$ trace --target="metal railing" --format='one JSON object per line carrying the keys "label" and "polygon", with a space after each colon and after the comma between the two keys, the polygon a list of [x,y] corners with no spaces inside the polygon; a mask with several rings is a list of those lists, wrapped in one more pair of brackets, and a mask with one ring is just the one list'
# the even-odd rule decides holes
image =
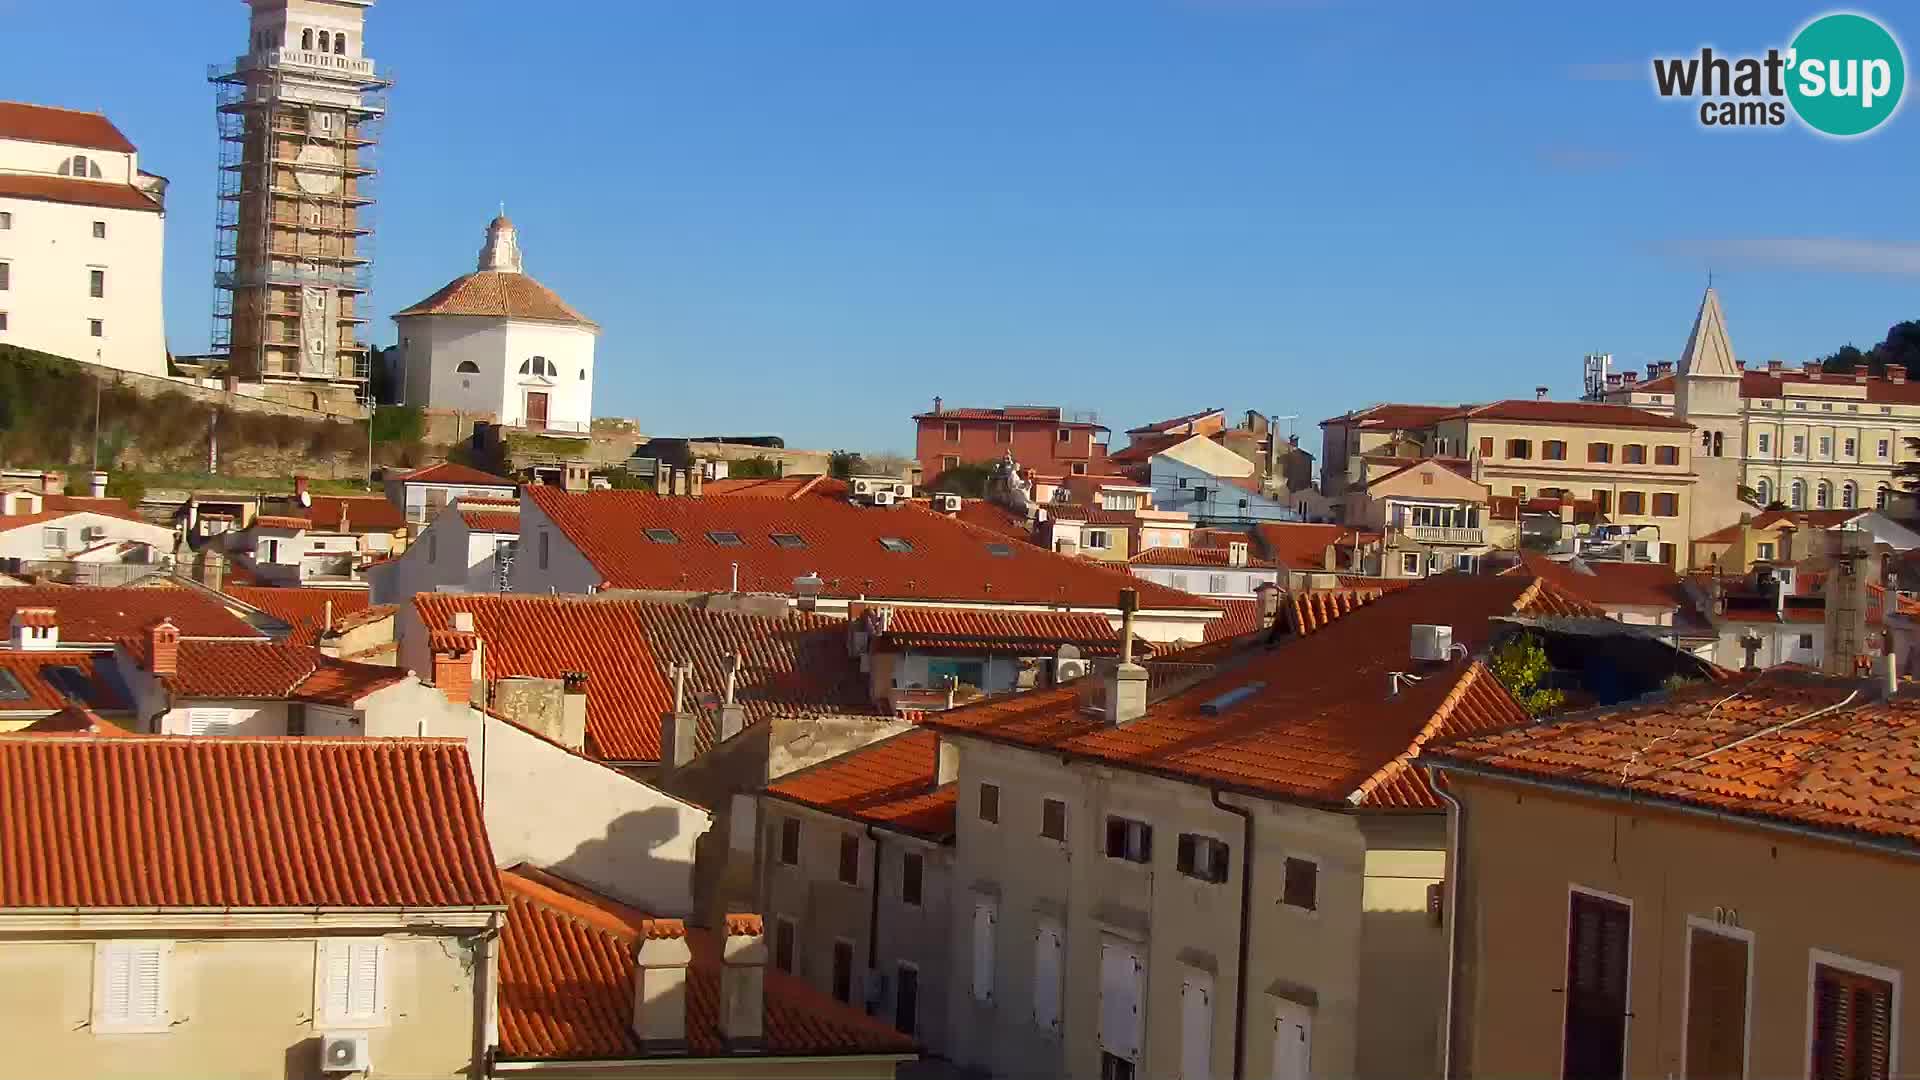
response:
{"label": "metal railing", "polygon": [[77,561],[68,559],[54,560],[15,559],[0,560],[0,568],[11,574],[47,583],[81,586],[125,586],[156,574],[166,574],[172,572],[173,564],[170,558],[153,563],[138,564]]}

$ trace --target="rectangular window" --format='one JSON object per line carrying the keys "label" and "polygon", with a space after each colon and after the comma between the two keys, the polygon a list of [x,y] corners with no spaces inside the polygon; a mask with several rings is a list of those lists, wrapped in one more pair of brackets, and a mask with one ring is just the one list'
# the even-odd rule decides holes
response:
{"label": "rectangular window", "polygon": [[7,231],[12,229],[12,216],[11,212],[0,211],[0,231]]}
{"label": "rectangular window", "polygon": [[1291,857],[1285,859],[1283,869],[1283,885],[1281,901],[1284,905],[1307,911],[1317,910],[1317,889],[1318,863],[1310,859]]}
{"label": "rectangular window", "polygon": [[1547,460],[1565,460],[1566,454],[1566,442],[1559,440],[1549,440],[1542,443],[1542,459]]}
{"label": "rectangular window", "polygon": [[1566,971],[1564,984],[1563,1077],[1584,1080],[1616,1080],[1623,1076],[1628,996],[1628,969],[1631,928],[1631,909],[1623,903],[1576,890],[1570,898]]}
{"label": "rectangular window", "polygon": [[1852,438],[1843,439],[1842,448],[1843,456],[1850,459],[1856,455],[1856,440]]}
{"label": "rectangular window", "polygon": [[1036,927],[1033,999],[1033,1018],[1035,1026],[1041,1030],[1058,1032],[1061,1022],[1061,996],[1063,941],[1063,931],[1059,925],[1043,921]]}
{"label": "rectangular window", "polygon": [[1506,445],[1506,456],[1513,459],[1530,459],[1532,455],[1531,441],[1524,439],[1509,439]]}
{"label": "rectangular window", "polygon": [[298,737],[307,735],[306,710],[306,704],[299,702],[287,702],[286,707],[286,733],[290,736]]}
{"label": "rectangular window", "polygon": [[232,709],[223,707],[195,707],[187,709],[188,735],[193,736],[220,736],[232,734],[235,726],[235,722]]}
{"label": "rectangular window", "polygon": [[843,834],[840,841],[839,863],[838,870],[839,881],[844,884],[857,886],[859,882],[860,845],[857,836]]}
{"label": "rectangular window", "polygon": [[1527,498],[1527,487],[1520,485],[1516,485],[1511,488],[1511,495],[1517,499],[1523,499]]}
{"label": "rectangular window", "polygon": [[1491,437],[1483,437],[1479,439],[1479,453],[1483,458],[1493,456],[1495,440]]}
{"label": "rectangular window", "polygon": [[1825,964],[1814,965],[1812,993],[1814,1014],[1810,1068],[1812,1080],[1883,1080],[1889,1075],[1891,1058],[1893,987],[1888,981]]}
{"label": "rectangular window", "polygon": [[1106,550],[1110,544],[1110,534],[1105,530],[1088,530],[1085,534],[1085,547],[1094,550]]}
{"label": "rectangular window", "polygon": [[800,835],[801,825],[798,819],[789,817],[782,820],[781,824],[780,847],[779,857],[782,865],[797,866],[799,861]]}
{"label": "rectangular window", "polygon": [[1404,576],[1418,576],[1421,568],[1421,562],[1419,554],[1415,552],[1402,553],[1402,572]]}
{"label": "rectangular window", "polygon": [[957,423],[949,422],[944,425],[944,437],[946,442],[960,442],[960,425]]}
{"label": "rectangular window", "polygon": [[[1882,439],[1877,441],[1876,456],[1880,459],[1885,460],[1889,455],[1889,440]],[[0,329],[4,329],[4,325],[0,323]]]}
{"label": "rectangular window", "polygon": [[1624,491],[1619,493],[1619,512],[1623,515],[1642,515],[1645,511],[1645,493],[1636,491]]}
{"label": "rectangular window", "polygon": [[104,336],[104,324],[103,320],[93,319],[89,321],[89,332],[91,337],[100,338]]}
{"label": "rectangular window", "polygon": [[972,928],[972,995],[977,1002],[990,1002],[993,996],[995,927],[997,923],[997,905],[990,899],[975,899]]}
{"label": "rectangular window", "polygon": [[1774,557],[1774,544],[1770,542],[1762,542],[1757,544],[1757,558],[1763,560],[1772,560]]}
{"label": "rectangular window", "polygon": [[1202,971],[1190,971],[1183,979],[1181,990],[1180,1080],[1210,1080],[1212,1073],[1213,1011],[1213,979]]}
{"label": "rectangular window", "polygon": [[1229,875],[1230,848],[1227,843],[1212,837],[1190,833],[1181,833],[1178,838],[1176,867],[1180,873],[1211,883],[1224,883]]}
{"label": "rectangular window", "polygon": [[4,261],[0,261],[0,292],[10,288],[10,263]]}
{"label": "rectangular window", "polygon": [[956,455],[947,455],[942,458],[943,465],[943,469],[949,470],[958,468],[960,464],[960,458]]}
{"label": "rectangular window", "polygon": [[1006,444],[1011,442],[1013,431],[1013,425],[1010,423],[1000,423],[996,424],[995,435],[995,442],[1002,444]]}
{"label": "rectangular window", "polygon": [[1603,515],[1612,512],[1612,492],[1607,489],[1594,489],[1592,493],[1594,503],[1598,512]]}
{"label": "rectangular window", "polygon": [[141,940],[100,942],[95,947],[95,985],[91,1027],[98,1032],[165,1032],[171,1025],[168,1004],[172,946],[170,942]]}
{"label": "rectangular window", "polygon": [[777,969],[788,974],[795,974],[795,961],[796,927],[793,920],[780,916],[776,921],[774,960]]}
{"label": "rectangular window", "polygon": [[105,239],[107,235],[107,223],[104,221],[92,221],[92,236],[96,239]]}
{"label": "rectangular window", "polygon": [[1102,1056],[1100,1080],[1136,1080],[1136,1068],[1135,1063],[1103,1051]]}
{"label": "rectangular window", "polygon": [[320,991],[315,1020],[316,1026],[341,1026],[364,1025],[378,1021],[383,1017],[386,1002],[384,942],[377,938],[367,939],[324,939],[317,944],[321,954]]}
{"label": "rectangular window", "polygon": [[1588,447],[1588,455],[1587,460],[1591,463],[1609,463],[1612,459],[1612,444],[1606,443],[1590,443]]}
{"label": "rectangular window", "polygon": [[1108,857],[1142,864],[1151,862],[1152,826],[1136,820],[1110,815],[1107,819],[1106,852]]}
{"label": "rectangular window", "polygon": [[917,1019],[917,983],[918,969],[908,964],[900,963],[896,970],[895,1028],[899,1031],[910,1036],[916,1031]]}
{"label": "rectangular window", "polygon": [[1827,458],[1831,456],[1832,446],[1832,438],[1829,436],[1821,436],[1818,443],[1819,449],[1819,456],[1823,458]]}
{"label": "rectangular window", "polygon": [[1798,648],[1802,650],[1811,650],[1814,646],[1814,635],[1811,633],[1802,633],[1797,637]]}
{"label": "rectangular window", "polygon": [[543,530],[539,535],[538,564],[540,569],[545,570],[549,568],[550,562],[550,534]]}
{"label": "rectangular window", "polygon": [[0,332],[4,332],[8,329],[7,318],[7,313],[4,311],[0,311]]}
{"label": "rectangular window", "polygon": [[978,788],[978,816],[981,821],[997,825],[1000,819],[999,806],[1000,791],[997,784],[982,782]]}
{"label": "rectangular window", "polygon": [[1071,429],[1062,428],[1058,430],[1057,437],[1058,442],[1063,444],[1071,442]]}
{"label": "rectangular window", "polygon": [[1656,447],[1655,454],[1656,464],[1666,466],[1677,466],[1679,462],[1679,447],[1669,445]]}
{"label": "rectangular window", "polygon": [[65,527],[43,527],[43,547],[51,550],[64,551],[68,539]]}
{"label": "rectangular window", "polygon": [[852,991],[853,947],[851,943],[846,941],[836,941],[833,946],[831,991],[834,998],[843,1003],[850,1003]]}
{"label": "rectangular window", "polygon": [[1646,454],[1647,447],[1643,444],[1625,444],[1622,448],[1622,463],[1627,464],[1645,464],[1647,459]]}
{"label": "rectangular window", "polygon": [[1041,834],[1045,838],[1062,842],[1066,841],[1067,815],[1067,803],[1063,800],[1048,798],[1043,800]]}
{"label": "rectangular window", "polygon": [[924,862],[923,855],[910,852],[904,855],[902,864],[901,899],[903,904],[917,907],[922,905]]}
{"label": "rectangular window", "polygon": [[1652,511],[1654,517],[1678,517],[1678,495],[1673,493],[1655,493],[1652,500]]}
{"label": "rectangular window", "polygon": [[1221,574],[1210,574],[1208,580],[1208,592],[1213,593],[1222,593],[1228,590],[1227,575]]}
{"label": "rectangular window", "polygon": [[1745,1075],[1747,995],[1750,953],[1748,941],[1698,924],[1689,927],[1685,1022],[1685,1077],[1737,1079]]}
{"label": "rectangular window", "polygon": [[1803,456],[1806,451],[1806,437],[1803,435],[1796,435],[1792,437],[1792,453],[1797,456]]}
{"label": "rectangular window", "polygon": [[1762,454],[1767,454],[1771,452],[1771,440],[1769,434],[1764,432],[1757,435],[1757,451]]}
{"label": "rectangular window", "polygon": [[103,298],[105,287],[105,271],[98,269],[89,270],[89,295],[93,298]]}

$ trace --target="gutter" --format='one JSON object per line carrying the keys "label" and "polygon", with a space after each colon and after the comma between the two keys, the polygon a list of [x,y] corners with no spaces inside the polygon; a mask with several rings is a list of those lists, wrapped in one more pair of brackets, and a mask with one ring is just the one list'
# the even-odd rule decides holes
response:
{"label": "gutter", "polygon": [[861,1055],[838,1054],[830,1055],[721,1055],[707,1056],[667,1055],[651,1058],[604,1059],[588,1060],[536,1059],[494,1061],[492,1071],[496,1073],[521,1072],[587,1072],[622,1071],[652,1068],[685,1069],[691,1065],[732,1061],[752,1062],[758,1065],[805,1065],[910,1063],[922,1060],[918,1053],[889,1052]]}
{"label": "gutter", "polygon": [[879,840],[874,831],[874,827],[869,824],[865,830],[872,852],[872,871],[870,881],[870,910],[869,914],[867,967],[870,973],[876,970],[877,960],[877,940],[879,925],[880,901],[881,853]]}
{"label": "gutter", "polygon": [[1248,978],[1253,891],[1252,887],[1254,822],[1251,810],[1222,802],[1222,790],[1217,788],[1210,792],[1212,805],[1217,809],[1241,818],[1243,825],[1242,842],[1241,891],[1237,949],[1235,1021],[1231,1080],[1243,1080],[1245,1061],[1245,1038],[1247,1034]]}
{"label": "gutter", "polygon": [[1447,979],[1443,1009],[1441,1080],[1452,1080],[1456,1076],[1454,1039],[1459,980],[1460,909],[1461,879],[1464,874],[1466,808],[1440,780],[1437,767],[1428,767],[1429,783],[1449,808],[1449,840],[1446,865]]}

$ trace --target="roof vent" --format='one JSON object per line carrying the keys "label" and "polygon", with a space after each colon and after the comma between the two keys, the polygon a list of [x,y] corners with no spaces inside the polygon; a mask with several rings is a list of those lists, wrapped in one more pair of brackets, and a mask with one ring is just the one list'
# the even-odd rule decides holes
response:
{"label": "roof vent", "polygon": [[1411,629],[1411,642],[1410,655],[1413,660],[1444,662],[1453,650],[1452,631],[1451,625],[1414,624]]}

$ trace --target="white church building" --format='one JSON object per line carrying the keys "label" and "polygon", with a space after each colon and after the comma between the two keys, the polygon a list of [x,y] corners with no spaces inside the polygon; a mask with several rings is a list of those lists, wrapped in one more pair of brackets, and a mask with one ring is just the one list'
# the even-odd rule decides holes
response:
{"label": "white church building", "polygon": [[433,411],[462,413],[474,420],[490,420],[504,426],[557,435],[585,435],[590,433],[597,325],[524,272],[516,229],[503,213],[489,224],[476,271],[459,277],[425,299],[397,313],[407,403]]}

